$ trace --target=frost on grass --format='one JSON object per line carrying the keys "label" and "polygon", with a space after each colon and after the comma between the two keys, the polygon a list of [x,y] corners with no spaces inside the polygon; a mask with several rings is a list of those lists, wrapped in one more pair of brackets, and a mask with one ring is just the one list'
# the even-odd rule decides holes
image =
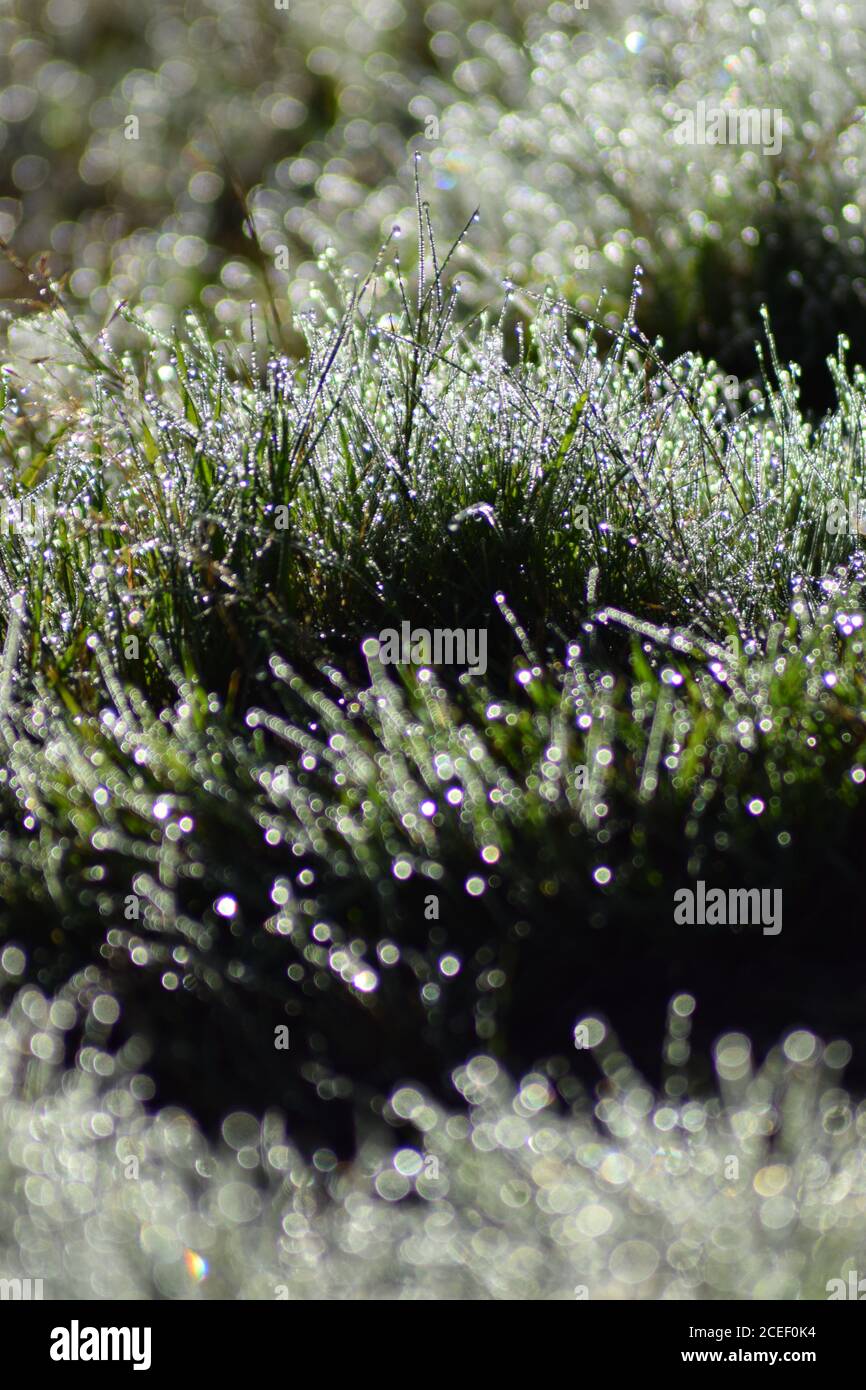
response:
{"label": "frost on grass", "polygon": [[[176,1108],[148,1114],[149,1085],[136,1070],[136,1043],[116,1054],[86,1047],[72,1071],[61,1068],[64,1009],[27,987],[0,1021],[0,1268],[4,1277],[43,1278],[46,1298],[184,1298],[813,1299],[826,1297],[826,1282],[854,1268],[866,1234],[866,1103],[854,1104],[838,1081],[850,1049],[840,1042],[824,1046],[809,1032],[791,1033],[755,1071],[746,1037],[730,1033],[715,1045],[716,1094],[690,1100],[683,1078],[672,1070],[661,1094],[653,1094],[598,1020],[590,1023],[603,1078],[594,1097],[566,1085],[567,1108],[550,1074],[530,1073],[516,1089],[490,1056],[476,1055],[454,1074],[466,1111],[449,1112],[409,1085],[391,1095],[386,1114],[416,1128],[416,1145],[390,1149],[380,1137],[363,1143],[352,1165],[339,1165],[324,1148],[304,1163],[275,1111],[260,1120],[240,1111],[226,1116],[219,1145],[209,1145],[188,1115]],[[672,1006],[667,1049],[685,1048],[693,999],[679,995]]]}

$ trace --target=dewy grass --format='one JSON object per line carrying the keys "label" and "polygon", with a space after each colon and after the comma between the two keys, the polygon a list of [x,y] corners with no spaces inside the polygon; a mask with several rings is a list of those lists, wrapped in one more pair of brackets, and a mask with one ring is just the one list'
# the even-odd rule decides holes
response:
{"label": "dewy grass", "polygon": [[[36,536],[14,523],[0,532],[0,619],[20,604],[32,629],[22,649],[25,666],[43,671],[64,699],[87,706],[96,672],[89,636],[97,637],[124,680],[164,698],[169,671],[150,637],[160,640],[167,659],[240,707],[248,700],[272,650],[314,662],[324,654],[357,661],[360,640],[404,618],[425,627],[490,627],[504,634],[494,596],[501,591],[543,659],[602,605],[691,627],[705,637],[764,638],[773,622],[821,601],[822,585],[858,581],[863,568],[859,538],[831,523],[830,510],[866,488],[862,452],[864,377],[846,367],[843,343],[834,367],[839,405],[819,426],[798,412],[796,369],[778,363],[769,331],[764,392],[744,412],[731,411],[719,372],[693,357],[665,366],[637,329],[638,281],[626,331],[613,338],[544,297],[530,331],[508,329],[507,302],[468,328],[454,317],[458,284],[449,284],[419,205],[424,271],[413,296],[396,263],[381,265],[363,282],[326,275],[303,326],[308,346],[302,363],[211,341],[199,320],[189,316],[183,334],[156,335],[137,314],[121,311],[143,331],[139,357],[116,357],[107,332],[95,348],[55,313],[29,319],[16,336],[18,355],[5,376],[5,501],[40,511]],[[510,662],[510,637],[492,656]]]}
{"label": "dewy grass", "polygon": [[[123,1037],[141,1031],[153,1046],[151,1065],[163,1088],[214,1124],[226,1102],[285,1106],[305,1143],[324,1133],[349,1145],[354,1119],[403,1074],[447,1090],[447,1074],[480,1039],[517,1071],[544,1053],[563,1055],[574,1008],[618,999],[617,949],[645,965],[643,989],[659,1005],[671,956],[695,979],[724,980],[725,954],[708,969],[706,943],[672,927],[672,890],[693,880],[782,885],[796,904],[777,949],[758,963],[774,975],[774,1000],[746,1005],[762,1030],[803,1014],[796,986],[810,932],[809,899],[824,893],[823,865],[832,863],[838,900],[857,898],[856,843],[861,830],[866,737],[862,721],[862,646],[851,614],[827,607],[819,633],[778,633],[767,657],[731,656],[680,631],[664,634],[640,624],[628,680],[571,645],[564,668],[546,673],[521,661],[509,690],[466,681],[451,691],[430,671],[395,679],[372,659],[369,682],[357,689],[330,666],[312,687],[279,656],[271,660],[271,709],[253,705],[241,726],[179,670],[177,702],[157,714],[134,688],[124,686],[97,645],[94,656],[106,694],[100,715],[73,714],[42,684],[21,704],[9,694],[16,630],[7,638],[0,789],[5,829],[0,877],[11,956],[10,987],[27,977],[52,990],[67,986],[85,1010],[79,1034],[105,1031],[90,1009],[95,996],[111,992],[122,1006],[112,1020]],[[827,1025],[860,1031],[856,996],[828,999],[826,983],[809,996]],[[836,965],[843,974],[858,934],[844,916],[837,922]],[[596,631],[634,622],[607,610],[598,615]],[[288,1053],[274,1048],[279,1026],[291,1028]],[[736,960],[755,958],[755,944],[742,941]]]}
{"label": "dewy grass", "polygon": [[[325,261],[302,361],[214,341],[196,317],[167,337],[125,308],[143,335],[138,354],[114,352],[111,326],[93,343],[56,307],[17,329],[17,355],[4,371],[3,480],[13,519],[0,533],[0,862],[2,1003],[39,1014],[28,1073],[77,1061],[57,1104],[119,1049],[147,1077],[132,1098],[193,1111],[212,1139],[229,1113],[286,1114],[292,1145],[326,1170],[357,1155],[345,1239],[357,1249],[356,1219],[435,1240],[413,1206],[395,1210],[416,1159],[400,1160],[368,1209],[363,1187],[366,1146],[387,1150],[387,1097],[416,1089],[442,1117],[460,1101],[451,1077],[481,1052],[471,1083],[529,1076],[527,1101],[505,1096],[471,1149],[505,1148],[516,1185],[506,1202],[490,1159],[491,1202],[564,1221],[584,1264],[594,1236],[611,1236],[605,1267],[555,1273],[606,1297],[623,1269],[645,1291],[730,1290],[731,1269],[717,1253],[692,1284],[691,1243],[709,1239],[702,1217],[679,1253],[625,1221],[580,1183],[637,1184],[643,1159],[605,1161],[571,1110],[585,1063],[572,1042],[581,1015],[606,1010],[641,1067],[654,1068],[653,1020],[673,994],[697,993],[711,1034],[742,1027],[760,1052],[793,1027],[792,1064],[818,1059],[805,1034],[863,1040],[862,1005],[849,980],[859,956],[865,740],[861,537],[829,522],[830,508],[862,486],[863,373],[836,361],[838,407],[818,426],[799,415],[796,368],[780,363],[768,332],[764,391],[742,415],[729,409],[716,368],[691,357],[667,365],[640,334],[637,291],[625,332],[611,340],[548,295],[528,330],[511,335],[506,305],[467,326],[455,314],[456,289],[419,200],[422,276],[409,286],[389,249],[364,282]],[[788,1248],[777,1283],[756,1253],[754,1286],[797,1297],[826,1266],[790,1233],[834,1224],[801,1195],[813,1179],[761,1155],[743,1194],[752,1238]],[[686,935],[673,922],[673,892],[695,882],[783,890],[782,935]],[[386,667],[363,642],[404,621],[421,628],[488,627],[490,660],[484,677],[417,666]],[[127,1285],[181,1296],[177,1241],[210,1261],[197,1197],[177,1195],[177,1233],[157,1235]],[[563,1144],[591,1144],[572,1191],[524,1167],[547,1150],[517,1150],[509,1137],[539,1109]],[[265,1220],[241,1175],[231,1170],[215,1221],[260,1233]],[[168,1145],[202,1144],[170,1108],[149,1121],[122,1099],[117,1114]],[[464,1118],[442,1119],[443,1158],[478,1199]],[[473,1235],[462,1259],[470,1291],[502,1289],[484,1263],[497,1237]],[[156,1193],[116,1177],[119,1224],[139,1218]],[[703,1037],[680,1092],[710,1106]],[[518,1241],[513,1286],[556,1289]],[[398,1142],[416,1150],[428,1128],[426,1103],[411,1101]],[[241,1170],[253,1171],[259,1120],[234,1125]],[[33,1168],[23,1190],[52,1204],[57,1174]],[[826,958],[819,973],[807,966],[818,921]],[[825,922],[828,880],[845,910]],[[826,1279],[851,1252],[833,1244]],[[663,1133],[670,1107],[646,1103]],[[86,1255],[70,1280],[91,1281]],[[823,1129],[803,1145],[824,1154]],[[837,1181],[817,1162],[816,1186]]]}
{"label": "dewy grass", "polygon": [[[384,1115],[394,1127],[412,1120],[419,1138],[411,1145],[371,1134],[348,1165],[321,1148],[310,1163],[297,1152],[278,1114],[227,1113],[219,1142],[208,1143],[190,1117],[176,1108],[149,1115],[145,1104],[152,1091],[135,1044],[115,1054],[96,1044],[85,1048],[75,1071],[64,1073],[59,1060],[74,1008],[28,987],[0,1023],[0,1208],[16,1215],[0,1224],[0,1264],[7,1279],[41,1279],[43,1297],[58,1299],[674,1299],[821,1300],[856,1268],[866,1225],[865,1110],[838,1085],[848,1048],[793,1031],[757,1070],[743,1035],[727,1034],[715,1047],[715,1094],[695,1101],[674,1067],[660,1095],[642,1080],[601,1020],[584,1021],[604,1078],[595,1097],[572,1082],[569,1115],[556,1113],[552,1077],[535,1071],[514,1086],[493,1057],[478,1052],[454,1073],[456,1105],[444,1107],[412,1085],[399,1086],[388,1097]],[[672,1000],[667,1045],[687,1056],[692,997]]]}
{"label": "dewy grass", "polygon": [[[0,46],[7,57],[0,230],[29,259],[45,252],[95,323],[103,324],[119,299],[144,300],[164,330],[187,304],[203,304],[223,322],[244,323],[248,298],[273,299],[266,316],[291,333],[319,252],[333,240],[358,270],[393,221],[411,227],[411,151],[419,148],[456,224],[482,202],[484,220],[467,266],[467,297],[477,305],[503,277],[533,286],[547,280],[589,312],[606,285],[610,314],[625,315],[635,261],[648,271],[645,322],[664,335],[670,352],[689,347],[716,354],[728,372],[750,375],[760,304],[769,298],[784,351],[807,364],[810,396],[826,396],[825,358],[844,329],[862,358],[866,34],[858,13],[831,0],[777,0],[771,5],[614,0],[588,4],[475,0],[419,6],[340,0],[245,1],[185,9],[174,0],[81,0],[62,26],[41,8],[0,3]],[[781,142],[687,144],[674,139],[681,113],[701,107],[721,108],[737,131],[746,112],[772,116]],[[0,291],[8,303],[25,290],[19,277],[0,268]]]}

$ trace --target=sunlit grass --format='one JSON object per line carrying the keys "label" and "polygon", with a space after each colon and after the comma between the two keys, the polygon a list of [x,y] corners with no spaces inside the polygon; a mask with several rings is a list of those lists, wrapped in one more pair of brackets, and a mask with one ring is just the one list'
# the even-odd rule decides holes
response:
{"label": "sunlit grass", "polygon": [[[498,317],[459,326],[453,286],[422,215],[425,278],[410,286],[386,257],[366,282],[350,280],[328,259],[301,361],[216,346],[196,319],[165,340],[143,331],[138,355],[116,355],[109,332],[92,342],[58,303],[19,330],[19,354],[6,374],[4,460],[7,495],[41,507],[36,535],[14,525],[1,535],[0,800],[4,999],[25,982],[76,1001],[67,1061],[95,1035],[115,1047],[137,1037],[159,1101],[181,1101],[213,1130],[229,1109],[283,1110],[301,1151],[327,1145],[342,1156],[380,1126],[383,1097],[406,1078],[451,1105],[451,1074],[480,1048],[511,1074],[572,1072],[574,1009],[618,988],[622,948],[655,999],[675,959],[696,991],[716,958],[671,926],[672,890],[694,880],[783,887],[787,929],[760,967],[774,972],[773,1004],[761,1028],[794,1026],[801,1014],[803,938],[830,865],[836,891],[856,899],[865,756],[861,538],[828,528],[828,505],[860,485],[863,378],[838,361],[839,407],[819,429],[800,419],[794,374],[769,353],[764,394],[733,419],[714,369],[693,358],[666,365],[633,324],[598,354],[599,331],[547,298],[514,354]],[[430,626],[489,626],[491,661],[485,676],[382,667],[361,641],[404,619]],[[825,982],[816,998],[830,1027],[853,1039],[861,1025],[857,994],[831,999]],[[286,1052],[273,1046],[278,1027],[291,1030]]]}
{"label": "sunlit grass", "polygon": [[[342,1164],[324,1147],[308,1162],[297,1152],[277,1113],[260,1120],[241,1109],[225,1116],[220,1143],[209,1143],[182,1110],[146,1113],[151,1087],[139,1071],[141,1048],[112,1054],[95,1035],[74,1073],[64,1073],[58,1060],[75,1008],[27,988],[0,1022],[0,1209],[13,1204],[16,1218],[0,1225],[0,1267],[5,1278],[42,1279],[44,1298],[299,1299],[823,1299],[829,1282],[855,1271],[866,1231],[865,1111],[838,1084],[849,1050],[843,1043],[824,1046],[807,1031],[791,1033],[757,1070],[744,1036],[730,1033],[717,1042],[715,1094],[695,1100],[674,1067],[661,1094],[652,1092],[598,1019],[587,1023],[603,1080],[595,1096],[565,1076],[530,1073],[515,1088],[491,1056],[477,1053],[455,1072],[455,1105],[445,1107],[410,1084],[394,1089],[384,1113],[391,1124],[414,1123],[418,1137],[411,1145],[376,1133],[362,1143],[352,1164]],[[668,1046],[686,1057],[693,998],[678,996],[669,1011]]]}
{"label": "sunlit grass", "polygon": [[[3,151],[15,195],[0,200],[3,355],[0,373],[0,1119],[0,1276],[44,1278],[50,1297],[819,1298],[855,1265],[864,1234],[863,1107],[838,1084],[847,1063],[862,1084],[866,1030],[859,986],[866,737],[861,496],[866,375],[848,360],[862,351],[862,35],[839,5],[632,7],[444,6],[232,5],[178,28],[171,3],[142,7],[81,0],[92,40],[83,69],[74,25],[3,13]],[[784,900],[784,934],[685,933],[672,922],[672,892],[693,882],[773,888]],[[672,146],[672,113],[714,94],[730,105],[780,110],[782,152]],[[485,672],[383,666],[368,639],[402,624],[488,630]],[[465,234],[437,248],[422,183]],[[671,1000],[660,1062],[654,1025]],[[595,1015],[622,1019],[623,1048]],[[583,1019],[594,1055],[574,1042]]]}
{"label": "sunlit grass", "polygon": [[[533,289],[548,282],[588,312],[606,286],[605,314],[623,319],[635,262],[646,268],[646,324],[664,334],[669,352],[694,347],[721,357],[725,371],[749,376],[761,303],[770,302],[784,352],[807,364],[809,397],[825,402],[829,387],[823,362],[841,329],[862,353],[865,34],[859,16],[831,0],[777,0],[771,7],[712,0],[700,6],[608,0],[587,4],[474,0],[425,6],[320,0],[229,0],[193,8],[164,0],[144,10],[133,0],[80,0],[60,25],[39,7],[18,5],[0,4],[0,32],[7,61],[0,233],[31,263],[44,254],[94,324],[103,325],[120,299],[142,300],[163,331],[191,303],[243,334],[252,297],[278,340],[293,342],[317,256],[331,244],[359,271],[393,223],[413,225],[411,156],[420,149],[440,210],[458,227],[480,203],[484,219],[465,261],[466,297],[476,309],[506,277]],[[773,155],[756,145],[680,145],[671,139],[676,113],[700,102],[775,113],[782,147]],[[0,290],[13,320],[27,281],[0,265]]]}
{"label": "sunlit grass", "polygon": [[834,367],[839,405],[819,427],[800,415],[796,369],[779,363],[768,329],[764,386],[746,410],[731,409],[714,366],[688,355],[667,366],[639,333],[639,283],[626,332],[614,338],[545,296],[529,329],[509,327],[505,304],[468,328],[454,317],[458,290],[421,221],[425,274],[412,289],[389,258],[363,281],[341,275],[329,257],[304,328],[308,350],[299,362],[212,340],[194,315],[170,338],[154,333],[129,309],[121,314],[140,327],[141,352],[120,357],[111,350],[111,331],[92,344],[62,309],[29,319],[16,333],[17,357],[5,375],[5,497],[41,510],[43,530],[32,537],[13,524],[0,534],[0,621],[18,605],[31,632],[21,654],[71,704],[88,705],[99,682],[91,637],[99,641],[124,680],[164,698],[172,662],[238,709],[253,696],[272,650],[315,663],[325,654],[357,664],[361,638],[404,618],[429,625],[491,626],[494,662],[510,662],[511,641],[496,613],[499,592],[524,626],[529,645],[544,661],[606,604],[653,621],[686,625],[704,639],[766,640],[773,623],[811,618],[830,590],[844,594],[863,577],[860,538],[830,525],[830,510],[866,488],[862,444],[865,379],[840,356]]}

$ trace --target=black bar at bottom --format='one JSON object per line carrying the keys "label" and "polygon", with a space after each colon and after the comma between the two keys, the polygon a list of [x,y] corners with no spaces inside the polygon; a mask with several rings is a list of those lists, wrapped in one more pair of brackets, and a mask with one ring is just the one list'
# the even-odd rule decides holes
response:
{"label": "black bar at bottom", "polygon": [[[321,1369],[331,1381],[344,1354],[346,1370],[356,1373],[367,1357],[376,1358],[376,1343],[387,1364],[401,1364],[404,1348],[414,1366],[420,1349],[432,1369],[439,1348],[447,1365],[455,1354],[466,1307],[444,1311],[435,1305],[396,1301],[370,1318],[370,1304],[359,1307],[358,1339],[352,1335],[353,1313],[339,1299],[329,1305],[194,1300],[150,1302],[0,1302],[0,1331],[7,1349],[22,1355],[15,1381],[35,1386],[84,1374],[89,1380],[101,1371],[145,1377],[179,1372],[210,1373],[225,1381],[234,1373],[246,1383],[275,1373],[282,1364],[288,1379],[298,1354],[305,1356],[307,1375],[321,1357]],[[824,1378],[839,1364],[858,1360],[863,1345],[864,1316],[833,1302],[573,1302],[527,1306],[498,1333],[496,1308],[490,1307],[491,1326],[483,1335],[483,1356],[476,1344],[484,1308],[476,1303],[464,1331],[478,1350],[486,1373],[499,1356],[511,1357],[522,1346],[532,1359],[542,1346],[573,1346],[575,1373],[599,1360],[619,1379],[625,1374],[666,1373],[677,1366],[688,1374],[712,1366],[730,1370],[753,1367],[775,1371],[797,1365],[819,1371]],[[535,1339],[546,1330],[544,1344]]]}

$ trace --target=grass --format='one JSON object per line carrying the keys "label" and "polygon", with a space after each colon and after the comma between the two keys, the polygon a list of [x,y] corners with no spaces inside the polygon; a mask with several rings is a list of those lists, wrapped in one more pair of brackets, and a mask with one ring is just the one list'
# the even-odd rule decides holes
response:
{"label": "grass", "polygon": [[[199,320],[130,358],[86,339],[49,285],[50,307],[27,326],[6,390],[7,492],[42,509],[38,536],[14,526],[0,540],[5,638],[2,699],[5,933],[26,952],[28,976],[51,989],[90,970],[124,1002],[118,1028],[152,1033],[159,1084],[215,1124],[228,1095],[287,1105],[302,1126],[324,1124],[351,1149],[358,1092],[366,1109],[397,1068],[439,1088],[479,1038],[516,1071],[562,1049],[576,1006],[616,1006],[635,969],[665,998],[674,968],[715,989],[748,958],[774,977],[773,1001],[751,1024],[766,1032],[798,1018],[805,908],[824,892],[817,858],[805,869],[798,849],[824,840],[842,902],[856,899],[857,881],[844,852],[861,831],[863,653],[859,538],[828,529],[828,503],[859,486],[863,377],[837,361],[838,409],[817,428],[800,417],[795,372],[770,355],[764,395],[732,418],[712,368],[693,358],[666,365],[633,323],[602,356],[595,333],[547,298],[511,362],[500,312],[466,328],[419,202],[423,275],[411,287],[387,257],[364,282],[346,281],[327,260],[303,362],[216,350]],[[673,889],[697,878],[784,886],[802,910],[777,949],[746,941],[714,982],[703,944],[675,937],[670,906]],[[491,661],[486,677],[383,668],[360,652],[363,639],[405,619],[428,626],[489,626]],[[859,998],[828,1011],[839,975],[829,970],[809,1026],[859,1025]],[[273,1050],[273,1028],[297,1020],[290,1059]],[[843,914],[837,929],[841,972],[855,943]],[[816,795],[828,809],[823,831],[812,824]],[[212,1076],[216,1035],[227,1056]]]}
{"label": "grass", "polygon": [[[23,1124],[13,1058],[30,1048],[23,1093],[63,1123],[64,1104],[90,1106],[116,1051],[149,1080],[123,1083],[108,1109],[154,1147],[212,1154],[227,1183],[210,1226],[192,1213],[208,1201],[187,1173],[163,1200],[172,1236],[121,1265],[127,1295],[186,1296],[177,1244],[221,1252],[223,1288],[268,1298],[282,1268],[261,1252],[286,1192],[345,1162],[347,1206],[317,1217],[311,1241],[359,1242],[353,1221],[381,1223],[383,1259],[395,1240],[433,1240],[389,1157],[389,1140],[421,1152],[428,1110],[386,1108],[400,1088],[428,1095],[457,1201],[532,1211],[524,1236],[538,1250],[538,1212],[556,1212],[550,1238],[566,1252],[550,1272],[517,1251],[505,1275],[446,1244],[425,1278],[399,1273],[399,1288],[429,1293],[459,1272],[471,1297],[524,1288],[555,1297],[577,1282],[608,1298],[648,1262],[636,1296],[727,1296],[733,1274],[706,1246],[718,1209],[708,1198],[732,1116],[713,1107],[709,1047],[719,1032],[742,1028],[795,1108],[791,1144],[806,1131],[800,1071],[772,1050],[780,1036],[827,1037],[853,1042],[852,1085],[862,1081],[863,999],[856,985],[866,760],[861,538],[829,526],[831,504],[863,486],[864,375],[837,355],[837,407],[819,423],[800,412],[798,368],[780,362],[769,327],[760,357],[763,385],[743,411],[725,401],[720,369],[694,355],[667,362],[640,332],[639,281],[623,331],[611,335],[552,296],[518,295],[528,327],[509,318],[517,290],[469,323],[458,313],[453,254],[439,251],[419,198],[420,275],[407,279],[390,245],[363,280],[324,257],[299,359],[213,336],[197,316],[164,336],[128,305],[121,314],[142,345],[135,351],[89,335],[54,284],[35,274],[46,308],[18,326],[4,377],[4,494],[40,523],[0,534],[0,999],[7,1011],[7,1125]],[[572,1045],[575,1022],[597,1012],[611,1017],[650,1086],[713,1126],[713,1166],[684,1141],[692,1176],[681,1185],[666,1160],[645,1228],[615,1213],[597,1267],[576,1274],[605,1183],[583,1100],[591,1065]],[[746,1146],[755,1174],[736,1191],[738,1216],[754,1234],[754,1287],[768,1297],[807,1296],[843,1262],[862,1215],[856,1184],[843,1215],[816,1214],[807,1190],[830,1180],[817,1151],[779,1175],[762,1139]],[[361,643],[399,622],[490,629],[488,672],[384,667]],[[675,927],[672,893],[700,878],[714,885],[783,888],[783,935]],[[261,1205],[217,1143],[230,1112],[245,1135],[276,1109],[285,1115],[292,1147],[267,1169],[275,1204]],[[508,1136],[538,1109],[558,1151],[588,1154],[561,1211]],[[120,1247],[155,1192],[124,1185],[115,1149],[103,1162]],[[669,999],[689,994],[701,1003],[695,1052],[665,1043],[659,1028]],[[506,1152],[474,1167],[456,1074],[491,1080],[472,1145]],[[669,1106],[629,1076],[614,1138],[625,1143],[634,1109],[665,1130]],[[647,1131],[610,1161],[630,1194],[644,1191]],[[671,1222],[693,1230],[670,1269],[653,1258]],[[97,1287],[73,1237],[64,1280]],[[750,1134],[767,1097],[761,1080],[745,1102]],[[817,1042],[804,1053],[809,1086],[820,1096]],[[851,1118],[831,1162],[853,1163]],[[836,1221],[844,1237],[817,1250],[814,1232]],[[362,1268],[335,1257],[333,1278],[363,1278]],[[665,1067],[678,1057],[682,1078],[671,1091]],[[831,1040],[831,1070],[851,1050]],[[70,1079],[42,1079],[43,1061]]]}
{"label": "grass", "polygon": [[328,257],[304,327],[306,352],[300,361],[210,340],[201,321],[188,315],[183,333],[163,336],[127,308],[120,315],[141,330],[138,356],[112,352],[110,331],[93,347],[62,309],[50,282],[36,277],[55,312],[29,318],[13,337],[14,363],[6,370],[6,495],[44,514],[38,566],[19,527],[0,539],[7,616],[17,593],[39,632],[27,645],[31,668],[50,672],[61,697],[85,705],[96,662],[87,639],[97,637],[121,674],[147,693],[165,693],[172,663],[241,710],[272,650],[314,662],[323,654],[356,661],[360,639],[399,616],[433,625],[491,623],[501,667],[514,643],[496,613],[509,605],[526,629],[525,649],[545,658],[604,605],[690,627],[703,639],[764,640],[774,623],[815,613],[829,584],[858,583],[863,561],[858,539],[828,526],[830,505],[863,488],[863,374],[847,367],[844,341],[833,365],[838,407],[818,425],[804,418],[798,406],[799,369],[779,363],[771,334],[763,385],[746,409],[731,408],[715,365],[687,355],[667,366],[636,327],[637,281],[626,329],[613,338],[546,295],[529,330],[508,323],[508,297],[467,327],[454,313],[460,285],[443,277],[429,226],[421,224],[424,271],[411,292],[396,264],[381,264],[364,281],[343,277]]}
{"label": "grass", "polygon": [[[568,4],[344,4],[81,0],[73,9],[0,1],[0,249],[0,1277],[44,1277],[47,1297],[817,1299],[853,1268],[862,1244],[866,989],[860,984],[866,732],[863,536],[846,523],[864,492],[864,30],[836,3]],[[783,932],[675,925],[674,892],[697,883],[782,891]],[[701,102],[781,111],[782,151],[671,144],[675,113]],[[368,639],[402,625],[487,630],[487,670],[383,665]],[[438,218],[464,230],[450,246],[436,245],[426,187]]]}
{"label": "grass", "polygon": [[[743,380],[751,375],[762,302],[770,303],[782,351],[803,364],[810,407],[820,411],[834,400],[824,361],[844,331],[863,361],[863,114],[866,91],[863,26],[831,0],[810,3],[669,5],[612,0],[585,8],[543,0],[416,7],[298,0],[278,11],[271,0],[187,5],[161,0],[146,14],[131,0],[83,0],[69,25],[9,0],[0,7],[7,86],[0,164],[9,195],[0,202],[0,235],[14,240],[28,261],[46,253],[95,327],[102,327],[121,298],[144,303],[163,332],[192,304],[243,332],[250,298],[273,303],[257,320],[278,318],[287,343],[297,352],[295,316],[304,311],[317,257],[329,243],[360,273],[393,222],[412,226],[411,152],[424,151],[440,198],[457,226],[482,202],[483,219],[466,262],[466,298],[475,309],[506,276],[529,289],[549,281],[576,306],[593,313],[603,286],[609,325],[625,318],[635,263],[645,266],[644,329],[664,335],[669,354],[697,348]],[[701,101],[781,112],[782,148],[776,157],[745,146],[681,146],[670,142],[675,113]],[[0,284],[11,313],[27,285],[8,270]]]}
{"label": "grass", "polygon": [[[689,1098],[683,1073],[695,1000],[683,994],[672,1001],[667,1028],[668,1076],[660,1093],[645,1084],[602,1021],[587,1022],[602,1082],[594,1096],[563,1073],[531,1072],[516,1087],[489,1054],[477,1053],[454,1073],[459,1112],[407,1084],[389,1094],[384,1116],[396,1128],[411,1118],[420,1137],[413,1146],[369,1134],[350,1165],[321,1148],[310,1163],[298,1152],[276,1113],[259,1120],[244,1110],[227,1115],[219,1141],[210,1143],[182,1110],[147,1113],[151,1089],[134,1044],[114,1054],[94,1039],[76,1072],[60,1083],[64,1033],[76,1011],[69,999],[52,1003],[31,987],[0,1024],[0,1191],[15,1204],[16,1221],[4,1223],[0,1252],[5,1278],[42,1278],[46,1299],[544,1299],[808,1300],[828,1297],[828,1282],[855,1269],[864,1220],[863,1109],[838,1084],[848,1049],[803,1031],[790,1033],[758,1069],[743,1035],[727,1034],[716,1045],[714,1094],[700,1102]],[[556,1113],[556,1089],[569,1098],[569,1115]]]}

